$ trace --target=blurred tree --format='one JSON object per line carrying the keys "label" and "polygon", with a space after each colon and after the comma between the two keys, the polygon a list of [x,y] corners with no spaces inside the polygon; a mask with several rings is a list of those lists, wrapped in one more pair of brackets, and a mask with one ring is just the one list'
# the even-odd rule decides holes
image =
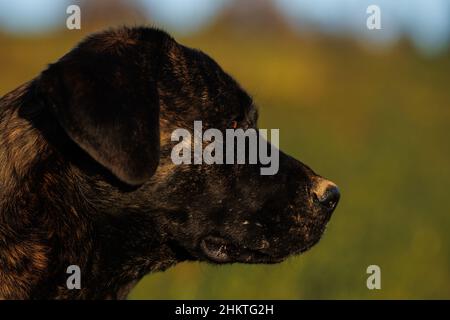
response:
{"label": "blurred tree", "polygon": [[148,10],[143,10],[136,1],[116,0],[98,0],[94,1],[84,0],[78,0],[78,4],[82,9],[82,28],[89,30],[103,28],[119,24],[128,24],[135,25],[148,23]]}
{"label": "blurred tree", "polygon": [[226,6],[216,21],[215,26],[222,25],[229,29],[234,29],[240,33],[255,32],[260,32],[261,34],[286,32],[291,30],[291,28],[282,14],[274,4],[272,0],[234,0],[227,6]]}

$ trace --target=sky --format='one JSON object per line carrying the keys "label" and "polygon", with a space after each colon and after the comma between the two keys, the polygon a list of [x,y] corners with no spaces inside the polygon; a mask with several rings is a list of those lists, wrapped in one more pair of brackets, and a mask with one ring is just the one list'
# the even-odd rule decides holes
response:
{"label": "sky", "polygon": [[[274,4],[292,23],[300,28],[305,21],[328,33],[345,33],[373,41],[392,42],[404,35],[410,37],[419,49],[430,52],[439,51],[447,48],[450,42],[450,0],[272,0]],[[0,30],[11,32],[38,32],[47,30],[58,26],[66,20],[66,7],[75,1],[67,0],[0,0]],[[152,18],[165,28],[182,32],[195,31],[215,18],[232,0],[130,0],[139,3],[146,12],[151,13]],[[369,32],[365,26],[365,22],[367,18],[366,7],[372,4],[378,5],[381,10],[382,29],[377,32]]]}

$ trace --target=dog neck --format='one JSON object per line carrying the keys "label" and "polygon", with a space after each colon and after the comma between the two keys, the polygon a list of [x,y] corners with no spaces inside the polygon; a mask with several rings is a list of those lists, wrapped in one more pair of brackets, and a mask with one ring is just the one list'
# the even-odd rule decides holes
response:
{"label": "dog neck", "polygon": [[[8,199],[15,207],[2,212],[2,225],[6,226],[0,233],[0,237],[3,241],[0,245],[0,261],[4,267],[0,272],[0,297],[9,299],[124,299],[134,285],[146,274],[164,270],[180,261],[168,241],[154,229],[154,223],[148,216],[125,209],[112,212],[100,211],[86,202],[78,203],[76,198],[87,196],[70,189],[65,190],[61,185],[49,183],[47,177],[40,187],[35,187],[31,193],[18,192]],[[70,288],[67,281],[71,275],[67,267],[76,265],[80,270],[81,288]],[[31,182],[21,184],[24,189],[28,190],[32,189]]]}

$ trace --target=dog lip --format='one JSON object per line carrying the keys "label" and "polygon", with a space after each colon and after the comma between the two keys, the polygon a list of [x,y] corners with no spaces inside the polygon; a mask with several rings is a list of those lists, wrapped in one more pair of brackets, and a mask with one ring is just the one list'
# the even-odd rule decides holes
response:
{"label": "dog lip", "polygon": [[200,242],[200,248],[204,255],[210,260],[217,263],[223,263],[230,262],[231,258],[230,254],[232,249],[230,244],[224,239],[217,237],[210,236],[203,238]]}
{"label": "dog lip", "polygon": [[283,261],[286,257],[278,258],[273,256],[260,250],[248,248],[248,247],[237,245],[221,237],[213,236],[207,236],[200,241],[199,247],[205,257],[212,262],[221,264],[224,263],[236,262],[247,263],[277,263]]}

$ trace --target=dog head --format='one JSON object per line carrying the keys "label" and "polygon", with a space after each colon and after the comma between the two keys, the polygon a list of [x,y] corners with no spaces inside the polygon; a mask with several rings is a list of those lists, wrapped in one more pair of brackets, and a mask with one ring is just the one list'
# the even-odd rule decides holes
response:
{"label": "dog head", "polygon": [[104,191],[90,202],[101,205],[103,211],[139,213],[135,216],[146,215],[153,225],[151,232],[158,232],[179,259],[205,260],[217,263],[237,262],[256,263],[272,263],[281,261],[290,255],[305,251],[319,240],[339,199],[339,193],[336,185],[314,173],[309,167],[281,152],[279,156],[279,171],[273,175],[260,175],[261,164],[189,164],[175,165],[170,157],[175,143],[170,136],[175,129],[184,128],[192,132],[194,121],[202,121],[204,129],[215,128],[222,132],[228,128],[257,129],[257,110],[250,96],[206,54],[179,44],[164,32],[145,28],[127,28],[93,35],[45,71],[37,81],[38,90],[57,126],[78,149],[80,154],[87,154],[82,163],[74,161],[73,151],[67,158],[91,184],[101,185]]}

